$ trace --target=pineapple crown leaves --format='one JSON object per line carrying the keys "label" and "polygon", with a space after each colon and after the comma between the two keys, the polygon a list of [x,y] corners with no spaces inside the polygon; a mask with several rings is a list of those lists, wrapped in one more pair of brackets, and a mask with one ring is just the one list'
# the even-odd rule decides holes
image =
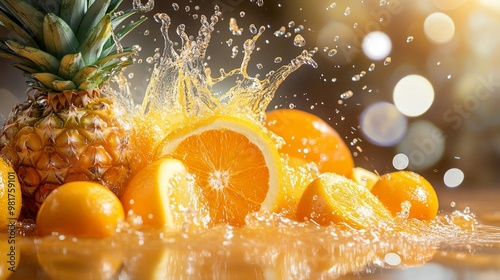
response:
{"label": "pineapple crown leaves", "polygon": [[119,29],[119,25],[130,16],[138,12],[134,9],[121,12],[115,12],[123,0],[0,0],[0,25],[11,31],[10,38],[0,40],[0,56],[17,61],[13,66],[21,70],[30,78],[36,81],[40,90],[57,93],[63,90],[88,90],[99,86],[124,68],[132,63],[132,56],[137,52],[135,46],[122,48],[118,42],[136,27],[146,20],[146,16]]}

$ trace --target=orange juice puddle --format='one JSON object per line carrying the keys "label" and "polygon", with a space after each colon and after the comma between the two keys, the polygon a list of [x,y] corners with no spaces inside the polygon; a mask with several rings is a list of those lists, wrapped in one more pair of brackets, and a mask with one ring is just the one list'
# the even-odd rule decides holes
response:
{"label": "orange juice puddle", "polygon": [[[19,222],[16,234],[16,245],[19,250],[16,270],[8,279],[248,279],[310,279],[331,278],[368,273],[387,268],[395,269],[418,266],[434,259],[447,259],[454,261],[469,255],[500,251],[500,228],[479,223],[474,214],[466,210],[440,214],[435,220],[426,222],[408,219],[403,213],[393,222],[382,223],[365,230],[359,230],[336,226],[318,226],[312,223],[299,223],[271,213],[250,213],[243,228],[221,224],[205,230],[193,230],[191,224],[198,219],[187,210],[185,227],[178,231],[138,230],[132,217],[122,225],[115,235],[106,239],[80,239],[69,236],[57,235],[42,238],[30,236],[33,231],[33,224]],[[155,146],[167,132],[192,120],[218,112],[245,116],[258,122],[264,118],[266,109],[280,84],[292,73],[303,65],[317,66],[312,57],[314,51],[304,51],[289,63],[270,73],[263,79],[249,76],[247,69],[256,42],[265,30],[256,28],[245,42],[243,48],[244,55],[241,67],[228,72],[222,71],[219,78],[213,78],[206,64],[206,53],[214,27],[221,15],[217,8],[210,19],[201,15],[199,36],[192,40],[186,33],[183,24],[176,28],[182,42],[180,52],[169,37],[170,20],[166,14],[158,14],[154,17],[161,23],[165,42],[163,53],[153,72],[142,107],[134,118],[137,129],[136,149],[142,154],[133,167],[136,171],[151,161]],[[237,76],[236,84],[224,93],[214,94],[213,87],[229,78]]]}

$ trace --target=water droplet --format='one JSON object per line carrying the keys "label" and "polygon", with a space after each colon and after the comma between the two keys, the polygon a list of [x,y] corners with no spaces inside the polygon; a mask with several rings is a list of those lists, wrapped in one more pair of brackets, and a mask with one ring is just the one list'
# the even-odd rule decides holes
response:
{"label": "water droplet", "polygon": [[450,73],[447,77],[448,80],[452,78],[452,75]]}
{"label": "water droplet", "polygon": [[387,57],[384,61],[384,63],[382,63],[386,66],[389,65],[392,61],[391,57]]}
{"label": "water droplet", "polygon": [[235,58],[238,54],[239,53],[239,49],[238,46],[234,46],[232,49],[231,58]]}
{"label": "water droplet", "polygon": [[231,31],[233,35],[241,35],[243,32],[244,31],[240,28],[239,27],[235,18],[230,18],[229,26],[229,30]]}
{"label": "water droplet", "polygon": [[387,3],[387,1],[385,0],[380,0],[379,5],[381,6],[385,6]]}
{"label": "water droplet", "polygon": [[294,21],[290,21],[288,24],[289,29],[290,28],[293,28],[295,26],[295,22]]}
{"label": "water droplet", "polygon": [[337,80],[337,78],[332,78],[331,80],[332,82],[336,82]]}
{"label": "water droplet", "polygon": [[340,95],[340,98],[345,99],[343,100],[351,98],[354,94],[351,90],[349,90],[345,92]]}
{"label": "water droplet", "polygon": [[231,38],[227,40],[226,43],[229,47],[231,47],[233,43],[233,39]]}
{"label": "water droplet", "polygon": [[129,79],[132,79],[134,77],[134,73],[129,73],[128,76]]}
{"label": "water droplet", "polygon": [[306,40],[299,34],[297,34],[294,39],[293,42],[294,40],[294,45],[298,47],[304,47],[306,44]]}
{"label": "water droplet", "polygon": [[296,107],[295,104],[291,103],[289,105],[289,109],[294,109]]}
{"label": "water droplet", "polygon": [[242,17],[242,18],[246,16],[244,15],[246,15],[244,11],[241,11],[240,13],[240,17]]}
{"label": "water droplet", "polygon": [[263,69],[263,65],[260,63],[259,63],[255,66],[259,69]]}
{"label": "water droplet", "polygon": [[350,7],[347,7],[344,12],[344,15],[347,16],[349,15],[351,11]]}
{"label": "water droplet", "polygon": [[304,26],[303,25],[299,25],[294,29],[294,33],[300,33],[304,30]]}
{"label": "water droplet", "polygon": [[274,63],[281,63],[282,62],[282,58],[281,57],[277,57],[274,59]]}
{"label": "water droplet", "polygon": [[280,29],[274,32],[274,34],[276,37],[280,37],[284,35],[286,31],[286,29],[283,25],[281,28],[280,26]]}
{"label": "water droplet", "polygon": [[257,34],[258,30],[256,26],[254,25],[256,24],[250,24],[249,29],[250,32],[252,32],[250,33],[254,35]]}
{"label": "water droplet", "polygon": [[362,77],[358,74],[354,75],[353,75],[351,79],[353,80],[351,81],[355,81],[355,82],[360,80],[361,78]]}
{"label": "water droplet", "polygon": [[259,7],[262,7],[264,5],[264,1],[262,0],[257,0],[256,3]]}
{"label": "water droplet", "polygon": [[178,11],[179,9],[179,5],[176,3],[172,3],[172,7],[174,11]]}
{"label": "water droplet", "polygon": [[374,71],[376,66],[375,63],[371,63],[368,69],[368,71]]}
{"label": "water droplet", "polygon": [[456,208],[456,202],[454,201],[453,200],[450,204],[450,206],[454,208],[455,206]]}
{"label": "water droplet", "polygon": [[328,51],[328,56],[331,57],[335,56],[337,53],[338,52],[337,49],[330,49],[332,50]]}
{"label": "water droplet", "polygon": [[185,6],[185,11],[188,12],[189,12],[191,8],[189,7],[191,6]]}
{"label": "water droplet", "polygon": [[334,2],[330,4],[329,7],[331,9],[335,8],[337,4],[335,3],[337,2]]}
{"label": "water droplet", "polygon": [[409,43],[411,43],[414,39],[414,37],[413,36],[409,36],[406,38],[406,42]]}
{"label": "water droplet", "polygon": [[149,30],[145,30],[143,34],[146,36],[150,34],[150,31]]}

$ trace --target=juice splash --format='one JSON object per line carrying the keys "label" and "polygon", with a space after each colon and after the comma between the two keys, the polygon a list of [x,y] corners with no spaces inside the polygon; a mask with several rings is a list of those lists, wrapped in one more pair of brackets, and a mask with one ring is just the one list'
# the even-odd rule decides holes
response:
{"label": "juice splash", "polygon": [[[188,219],[183,230],[170,232],[150,230],[137,230],[132,223],[124,224],[117,234],[109,239],[88,241],[59,235],[41,238],[19,240],[26,266],[14,278],[36,278],[31,276],[73,279],[85,272],[87,276],[111,279],[190,279],[250,277],[254,279],[306,279],[335,278],[351,273],[371,272],[379,268],[400,268],[421,265],[435,257],[443,247],[459,251],[470,246],[480,249],[485,244],[492,244],[500,235],[500,230],[482,227],[477,222],[473,214],[466,210],[441,215],[438,219],[428,222],[409,220],[404,213],[394,221],[378,225],[366,230],[332,226],[318,226],[312,223],[298,223],[277,214],[256,212],[248,216],[244,227],[236,228],[221,223],[209,229],[197,231],[190,230]],[[221,71],[220,77],[213,78],[205,60],[212,32],[221,15],[218,7],[210,18],[201,16],[201,27],[197,38],[191,39],[186,33],[184,24],[176,29],[182,42],[180,51],[176,51],[175,45],[167,35],[172,22],[166,14],[157,14],[156,18],[162,25],[165,47],[151,78],[141,112],[134,116],[138,131],[135,142],[137,151],[141,151],[137,164],[134,168],[138,170],[149,162],[155,146],[166,132],[190,122],[194,118],[200,118],[219,112],[237,115],[248,115],[257,122],[262,119],[264,112],[280,84],[293,72],[303,65],[316,66],[311,52],[304,51],[288,64],[269,74],[262,80],[247,73],[247,68],[257,40],[266,29],[261,26],[244,45],[244,57],[240,67],[229,72]],[[213,87],[227,78],[237,76],[236,84],[224,93],[214,94]],[[20,234],[29,232],[31,227],[21,225]]]}
{"label": "juice splash", "polygon": [[[186,33],[184,24],[179,25],[176,30],[181,40],[181,48],[178,53],[168,33],[171,26],[171,18],[166,14],[156,14],[155,19],[160,22],[165,45],[162,56],[152,75],[142,107],[143,114],[156,110],[173,112],[174,114],[179,114],[184,118],[194,117],[198,118],[217,110],[240,110],[249,108],[251,113],[258,115],[264,113],[281,83],[293,72],[305,64],[318,67],[312,57],[313,53],[305,50],[288,64],[281,66],[277,71],[272,71],[262,80],[257,77],[252,77],[248,74],[247,70],[251,56],[255,49],[258,38],[264,33],[266,28],[262,26],[252,31],[253,37],[245,41],[243,47],[244,56],[239,68],[227,72],[221,69],[219,77],[213,78],[211,69],[206,66],[206,54],[214,28],[222,14],[217,6],[215,9],[215,13],[209,18],[201,14],[201,27],[196,38],[192,40]],[[226,79],[238,75],[237,83],[226,92],[221,94],[215,94],[212,88]]]}

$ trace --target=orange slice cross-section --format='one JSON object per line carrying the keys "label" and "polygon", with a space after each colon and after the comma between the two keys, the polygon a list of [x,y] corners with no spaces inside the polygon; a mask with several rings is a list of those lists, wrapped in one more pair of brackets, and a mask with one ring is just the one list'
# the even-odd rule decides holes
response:
{"label": "orange slice cross-section", "polygon": [[195,178],[196,183],[202,190],[202,194],[207,202],[212,223],[226,223],[238,226],[243,225],[247,213],[263,210],[272,210],[279,193],[281,166],[280,158],[274,143],[263,128],[254,122],[241,118],[226,116],[214,116],[168,134],[157,149],[156,157],[169,156],[182,161],[189,171]]}

